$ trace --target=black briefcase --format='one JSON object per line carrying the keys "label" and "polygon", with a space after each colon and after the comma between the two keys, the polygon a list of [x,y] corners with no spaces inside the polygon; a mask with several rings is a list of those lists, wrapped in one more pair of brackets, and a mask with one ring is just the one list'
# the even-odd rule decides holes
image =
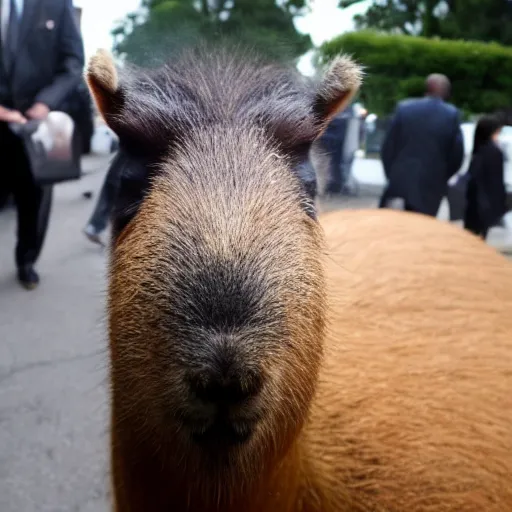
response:
{"label": "black briefcase", "polygon": [[35,182],[41,185],[52,185],[67,181],[76,180],[81,177],[80,154],[76,147],[75,140],[75,124],[70,116],[64,112],[52,111],[44,121],[29,120],[26,124],[10,123],[9,128],[22,139],[30,164]]}

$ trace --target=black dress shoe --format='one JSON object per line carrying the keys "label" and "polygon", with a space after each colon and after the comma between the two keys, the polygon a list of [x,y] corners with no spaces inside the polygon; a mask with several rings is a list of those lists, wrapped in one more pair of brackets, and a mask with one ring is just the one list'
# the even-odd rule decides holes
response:
{"label": "black dress shoe", "polygon": [[25,289],[29,290],[33,290],[38,286],[39,282],[39,276],[36,272],[31,265],[26,265],[18,268],[18,279],[20,283]]}

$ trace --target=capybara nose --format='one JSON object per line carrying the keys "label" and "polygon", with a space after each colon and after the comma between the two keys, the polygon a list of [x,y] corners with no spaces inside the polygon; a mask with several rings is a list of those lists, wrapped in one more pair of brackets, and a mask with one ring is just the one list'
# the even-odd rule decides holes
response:
{"label": "capybara nose", "polygon": [[256,371],[236,371],[231,368],[225,369],[218,366],[211,366],[192,373],[189,376],[190,388],[197,398],[204,402],[226,406],[239,404],[255,396],[260,392],[262,385],[262,378],[260,373]]}

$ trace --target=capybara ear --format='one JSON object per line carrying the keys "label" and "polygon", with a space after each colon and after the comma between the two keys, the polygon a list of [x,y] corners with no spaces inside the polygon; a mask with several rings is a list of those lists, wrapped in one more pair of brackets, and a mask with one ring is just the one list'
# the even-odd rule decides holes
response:
{"label": "capybara ear", "polygon": [[337,113],[345,108],[350,102],[358,91],[362,83],[363,73],[363,69],[349,57],[345,55],[339,55],[331,64],[325,74],[321,82],[316,95],[314,105],[314,110],[315,114],[324,128]]}
{"label": "capybara ear", "polygon": [[91,93],[102,116],[109,126],[120,112],[123,104],[123,96],[120,90],[118,74],[112,55],[106,50],[100,49],[89,61],[86,77]]}

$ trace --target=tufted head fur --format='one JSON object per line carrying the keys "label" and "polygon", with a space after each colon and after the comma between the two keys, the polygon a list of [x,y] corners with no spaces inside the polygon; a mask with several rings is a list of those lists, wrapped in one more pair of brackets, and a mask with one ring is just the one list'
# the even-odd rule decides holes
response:
{"label": "tufted head fur", "polygon": [[[87,79],[103,117],[120,138],[121,149],[113,165],[120,174],[120,191],[116,202],[109,293],[109,316],[112,364],[114,431],[117,444],[130,443],[133,468],[143,458],[135,447],[144,446],[158,458],[158,468],[177,468],[186,481],[189,494],[222,503],[266,477],[294,441],[307,416],[321,359],[324,322],[324,284],[321,260],[322,240],[301,176],[294,170],[306,157],[309,148],[334,114],[349,102],[360,84],[360,69],[344,56],[334,63],[323,82],[314,87],[292,71],[260,63],[240,62],[220,53],[214,56],[191,54],[180,61],[152,71],[133,69],[118,73],[107,54],[98,54],[90,63]],[[161,497],[159,505],[172,503]]]}
{"label": "tufted head fur", "polygon": [[[101,50],[91,59],[87,74],[87,80],[99,109],[107,123],[120,137],[123,149],[145,166],[149,163],[160,162],[199,128],[225,125],[238,126],[241,133],[248,127],[259,130],[267,141],[294,169],[301,185],[307,185],[306,181],[315,177],[303,177],[297,171],[306,160],[311,144],[320,134],[334,115],[348,104],[359,88],[362,76],[361,70],[349,57],[341,56],[335,59],[319,84],[313,84],[293,71],[247,57],[234,58],[221,51],[212,56],[200,50],[183,55],[180,60],[157,70],[143,70],[130,67],[118,72],[109,53]],[[304,188],[304,205],[310,215],[314,216],[314,203]],[[121,167],[123,158],[115,163]],[[132,214],[134,200],[130,197]],[[132,160],[131,176],[135,172]]]}

